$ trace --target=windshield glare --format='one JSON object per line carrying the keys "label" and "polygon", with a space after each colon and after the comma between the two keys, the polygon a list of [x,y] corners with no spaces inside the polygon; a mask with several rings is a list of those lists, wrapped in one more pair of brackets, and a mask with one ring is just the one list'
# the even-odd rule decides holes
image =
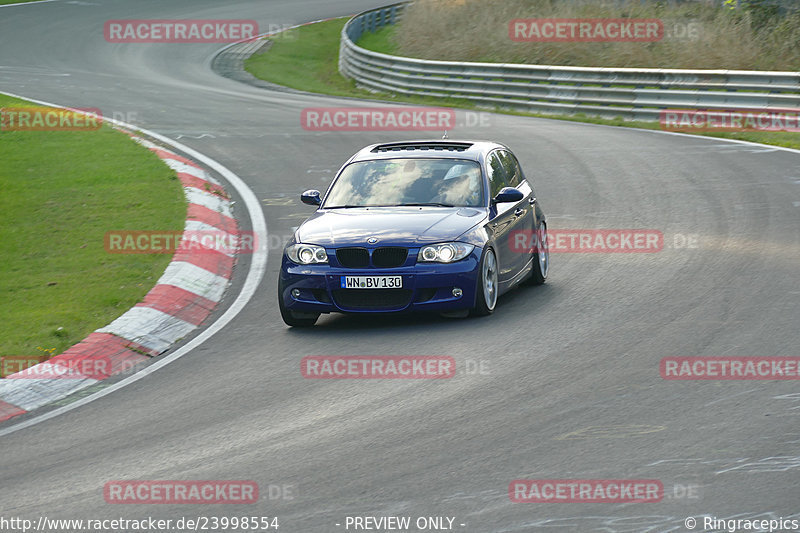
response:
{"label": "windshield glare", "polygon": [[476,161],[453,159],[421,159],[402,158],[358,162],[347,165],[333,185],[325,201],[323,208],[416,205],[434,205],[480,207],[483,203],[483,191],[480,167]]}

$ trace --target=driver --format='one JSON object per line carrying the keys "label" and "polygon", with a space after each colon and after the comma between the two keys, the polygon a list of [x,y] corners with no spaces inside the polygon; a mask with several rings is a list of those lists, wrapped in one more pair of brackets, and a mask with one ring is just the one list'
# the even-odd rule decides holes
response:
{"label": "driver", "polygon": [[480,201],[480,172],[476,165],[470,164],[456,164],[451,167],[443,178],[443,182],[439,189],[439,192],[432,201],[455,205],[478,206]]}

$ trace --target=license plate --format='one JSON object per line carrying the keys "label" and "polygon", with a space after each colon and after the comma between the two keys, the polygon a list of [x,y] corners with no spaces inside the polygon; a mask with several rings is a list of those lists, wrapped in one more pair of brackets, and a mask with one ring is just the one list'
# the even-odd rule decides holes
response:
{"label": "license plate", "polygon": [[341,276],[341,288],[348,289],[398,289],[402,288],[402,276]]}

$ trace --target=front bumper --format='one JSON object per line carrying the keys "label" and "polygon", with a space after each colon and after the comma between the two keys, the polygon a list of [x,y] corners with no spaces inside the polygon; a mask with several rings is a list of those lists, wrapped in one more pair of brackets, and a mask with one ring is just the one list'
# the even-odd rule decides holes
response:
{"label": "front bumper", "polygon": [[[283,255],[279,288],[284,307],[293,311],[309,313],[374,313],[428,311],[456,311],[474,307],[481,254],[482,250],[477,248],[467,257],[454,263],[418,263],[413,265],[394,268],[346,268],[324,264],[298,265]],[[342,289],[341,276],[401,276],[403,280],[402,289]],[[453,288],[459,288],[462,292],[460,297],[453,296]]]}

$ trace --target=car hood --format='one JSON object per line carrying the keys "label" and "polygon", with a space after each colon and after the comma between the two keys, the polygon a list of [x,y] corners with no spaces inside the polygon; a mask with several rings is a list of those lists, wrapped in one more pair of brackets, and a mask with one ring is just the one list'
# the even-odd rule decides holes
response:
{"label": "car hood", "polygon": [[374,237],[379,240],[374,245],[409,245],[442,242],[455,239],[483,220],[486,215],[486,209],[473,208],[405,207],[373,207],[369,208],[356,208],[321,210],[300,226],[296,233],[297,242],[329,246],[367,245],[367,239]]}

